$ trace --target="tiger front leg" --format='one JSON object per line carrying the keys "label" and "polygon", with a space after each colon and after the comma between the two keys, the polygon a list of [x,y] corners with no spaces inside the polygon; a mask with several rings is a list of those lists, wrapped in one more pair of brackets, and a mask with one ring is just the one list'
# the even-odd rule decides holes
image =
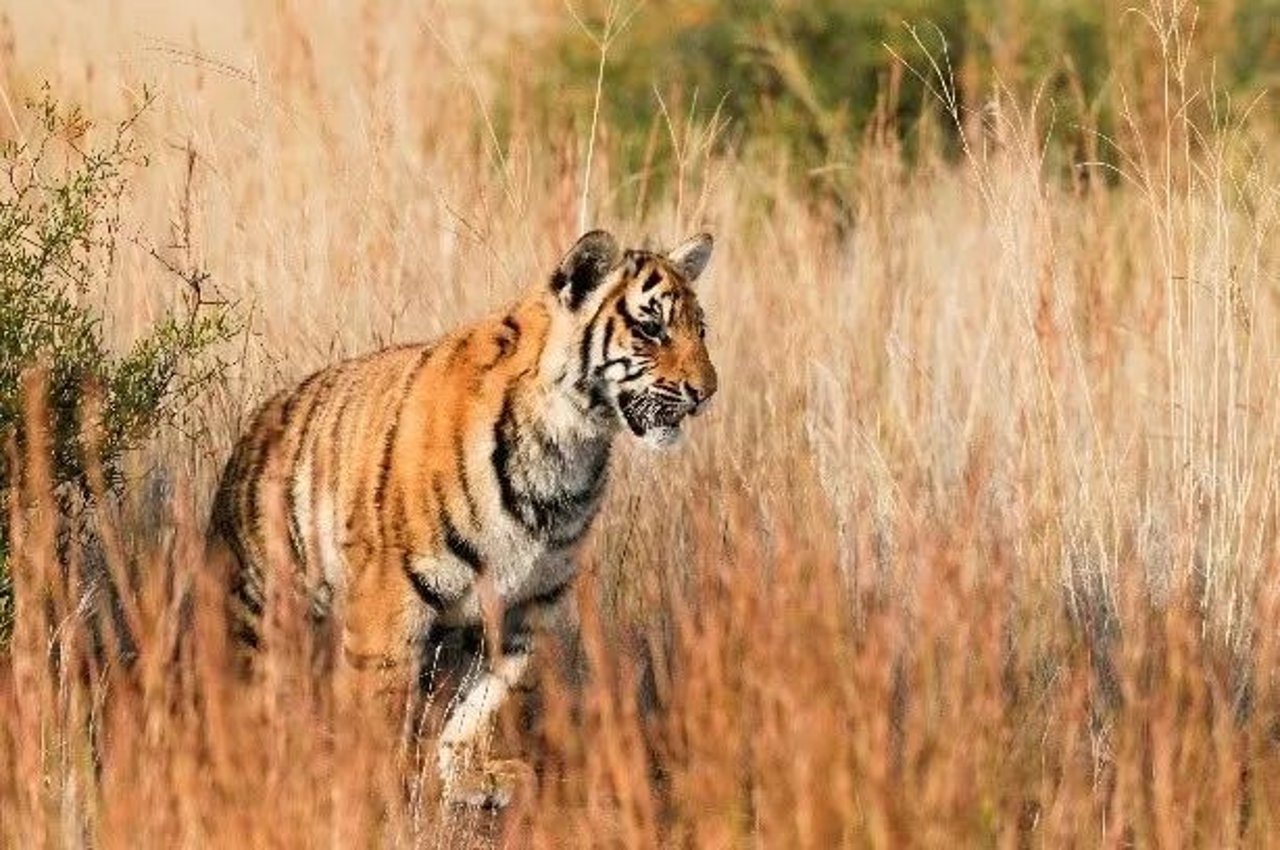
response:
{"label": "tiger front leg", "polygon": [[510,803],[514,784],[521,770],[518,763],[486,760],[483,751],[495,717],[512,689],[518,687],[526,675],[531,659],[529,651],[517,651],[502,656],[465,686],[449,714],[437,744],[438,768],[446,801],[455,804],[487,808],[502,807]]}
{"label": "tiger front leg", "polygon": [[561,591],[524,604],[509,612],[504,619],[501,655],[490,660],[486,669],[463,686],[446,720],[437,745],[438,766],[446,802],[473,807],[500,808],[511,802],[515,786],[529,774],[527,766],[516,760],[490,760],[486,758],[487,743],[497,714],[513,690],[521,688],[527,678],[537,637],[573,619],[573,598],[566,585]]}

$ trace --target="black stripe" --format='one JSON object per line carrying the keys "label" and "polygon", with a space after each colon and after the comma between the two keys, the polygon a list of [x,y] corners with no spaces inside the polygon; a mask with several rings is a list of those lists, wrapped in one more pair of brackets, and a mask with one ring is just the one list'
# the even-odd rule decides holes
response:
{"label": "black stripe", "polygon": [[345,447],[342,439],[343,421],[352,402],[358,398],[358,393],[349,385],[342,387],[345,391],[337,408],[331,430],[328,435],[329,443],[328,463],[326,471],[333,477],[333,488],[335,495],[335,512],[338,507],[336,501],[339,488],[339,477],[336,473],[340,466],[342,452]]}
{"label": "black stripe", "polygon": [[[493,329],[486,337],[497,349],[492,358],[483,363],[477,362],[477,372],[483,375],[503,360],[512,356],[518,346],[521,336],[521,328],[513,315],[506,315],[501,320],[501,327]],[[472,392],[479,392],[479,376],[472,384]]]}
{"label": "black stripe", "polygon": [[663,279],[661,274],[656,268],[650,272],[648,277],[641,287],[641,293],[647,293],[661,283]]}
{"label": "black stripe", "polygon": [[228,578],[229,582],[237,581],[241,573],[248,570],[251,562],[248,552],[245,547],[245,538],[235,521],[235,504],[227,505],[227,501],[234,498],[234,494],[227,491],[219,493],[218,500],[211,523],[211,533],[225,544],[232,556],[233,560]]}
{"label": "black stripe", "polygon": [[462,494],[467,507],[469,523],[474,527],[479,525],[479,509],[468,478],[465,451],[464,429],[460,426],[454,430],[454,453],[455,471]]}
{"label": "black stripe", "polygon": [[589,400],[588,405],[590,410],[598,411],[607,409],[611,407],[611,402],[604,388],[600,382],[592,383],[589,393]]}
{"label": "black stripe", "polygon": [[579,343],[579,362],[578,375],[576,383],[580,388],[584,388],[588,379],[591,344],[595,328],[594,318],[583,331]]}
{"label": "black stripe", "polygon": [[467,564],[472,571],[477,574],[484,571],[480,554],[475,545],[464,537],[453,522],[438,479],[433,487],[435,493],[443,543],[447,549],[453,556]]}
{"label": "black stripe", "polygon": [[581,306],[588,296],[598,288],[607,274],[607,267],[602,270],[599,258],[594,262],[579,262],[567,277],[561,270],[557,272],[552,284],[554,291],[559,292],[566,284],[569,288],[569,299],[567,303],[569,309],[575,311]]}
{"label": "black stripe", "polygon": [[449,354],[446,361],[446,369],[450,370],[456,367],[461,360],[465,357],[467,350],[471,343],[474,331],[468,330],[457,340]]}
{"label": "black stripe", "polygon": [[[245,471],[243,476],[236,476],[234,488],[232,492],[235,522],[249,540],[256,539],[260,530],[258,519],[261,514],[259,496],[261,488],[260,476],[266,464],[266,439],[259,434],[268,428],[267,417],[274,399],[267,402],[255,417],[249,431],[242,437],[236,451],[240,456],[237,466]],[[247,486],[249,492],[243,493]]]}
{"label": "black stripe", "polygon": [[398,411],[391,427],[384,439],[373,499],[374,508],[381,516],[385,503],[386,493],[389,483],[392,461],[401,418]]}
{"label": "black stripe", "polygon": [[[298,463],[306,447],[306,442],[325,391],[325,387],[320,387],[316,392],[307,407],[295,450],[291,455],[286,465],[288,483],[286,489],[286,514],[291,546],[298,563],[305,571],[307,563],[307,555],[303,531],[298,524],[297,511],[297,501],[294,487]],[[299,387],[295,395],[300,396],[308,391],[314,382],[323,377],[326,383],[332,383],[332,376],[327,372],[318,372],[307,378]]]}
{"label": "black stripe", "polygon": [[499,416],[494,425],[494,447],[491,454],[491,460],[499,486],[501,500],[504,510],[521,524],[525,524],[525,519],[521,510],[520,499],[515,491],[511,477],[511,466],[514,444],[519,439],[518,426],[514,416],[512,391],[509,387],[504,395],[502,408]]}
{"label": "black stripe", "polygon": [[304,390],[317,376],[313,374],[300,384],[295,386],[293,390],[285,397],[284,402],[281,408],[280,419],[281,423],[287,424]]}
{"label": "black stripe", "polygon": [[611,342],[615,331],[616,323],[615,317],[611,316],[606,320],[605,327],[605,331],[601,347],[601,357],[602,361],[607,361],[609,348]]}
{"label": "black stripe", "polygon": [[[596,379],[605,367],[599,366],[589,370],[590,346],[599,318],[603,314],[605,305],[601,304],[592,318],[583,334],[580,344],[579,362],[580,361],[579,375],[575,384],[577,389],[588,394],[588,408],[593,409],[608,406],[608,400]],[[607,357],[608,347],[614,333],[615,321],[611,315],[606,321],[601,351],[602,359]]]}
{"label": "black stripe", "polygon": [[[411,569],[410,548],[402,542],[405,536],[405,531],[408,523],[407,508],[404,497],[402,493],[395,493],[389,501],[388,508],[380,513],[378,520],[380,534],[382,538],[384,547],[391,550],[399,549],[402,553],[402,563],[405,570]],[[395,532],[394,537],[389,540],[386,531],[388,521]]]}
{"label": "black stripe", "polygon": [[[277,444],[282,433],[282,429],[278,421],[273,422],[265,418],[259,427],[255,427],[250,436],[255,436],[262,432],[261,438],[251,442],[252,458],[245,481],[249,487],[248,513],[246,530],[249,537],[256,539],[260,536],[262,529],[262,478],[269,464],[270,456]],[[277,409],[272,411],[277,417],[280,411]]]}
{"label": "black stripe", "polygon": [[[309,498],[313,509],[319,504],[321,492],[326,486],[321,474],[329,474],[322,461],[321,453],[325,452],[324,456],[328,458],[327,447],[323,442],[324,434],[318,429],[316,439],[316,445],[311,458],[312,467]],[[334,404],[335,393],[340,393],[342,388],[340,381],[342,370],[336,367],[332,370],[333,376],[325,390],[325,403],[317,416],[322,422],[330,409]],[[318,536],[313,534],[310,539],[318,544]],[[328,437],[332,438],[331,431]]]}
{"label": "black stripe", "polygon": [[505,396],[501,413],[494,427],[494,445],[492,460],[499,485],[501,500],[505,511],[527,530],[536,536],[541,536],[548,524],[548,519],[537,500],[517,491],[513,473],[513,455],[522,438],[512,404],[512,393],[509,389]]}
{"label": "black stripe", "polygon": [[[607,297],[597,308],[586,326],[587,330],[585,331],[583,345],[589,344],[589,338],[594,335],[594,330],[601,316],[604,312],[609,302]],[[582,367],[585,369],[586,363],[589,358],[589,352],[584,351],[581,356]]]}
{"label": "black stripe", "polygon": [[523,601],[521,605],[542,606],[553,605],[562,599],[572,587],[573,577],[554,587],[534,595]]}
{"label": "black stripe", "polygon": [[638,332],[640,322],[631,314],[627,308],[625,298],[618,298],[616,313],[622,320],[628,331],[635,333]]}
{"label": "black stripe", "polygon": [[261,641],[256,629],[247,623],[240,622],[235,624],[231,628],[231,640],[254,651],[261,649]]}
{"label": "black stripe", "polygon": [[617,364],[627,365],[633,361],[633,357],[629,355],[608,359],[599,367],[599,371],[603,371]]}
{"label": "black stripe", "polygon": [[557,269],[552,274],[549,283],[551,290],[558,295],[563,288],[568,282],[568,277],[561,269]]}
{"label": "black stripe", "polygon": [[[310,499],[313,506],[318,504],[320,494],[326,483],[322,478],[321,472],[332,475],[331,468],[336,457],[333,446],[338,442],[334,438],[336,426],[342,416],[342,410],[348,399],[343,393],[350,389],[341,382],[347,375],[349,363],[342,363],[328,369],[329,378],[325,390],[326,396],[323,408],[318,414],[321,419],[333,408],[337,399],[334,421],[327,432],[317,435],[316,450],[313,454]],[[322,468],[320,453],[325,449],[323,457],[329,461],[328,468]]]}
{"label": "black stripe", "polygon": [[498,343],[500,350],[500,357],[505,357],[510,355],[518,345],[522,332],[520,325],[512,315],[507,315],[502,320],[502,325],[510,331],[510,335],[502,334],[498,336]]}
{"label": "black stripe", "polygon": [[467,564],[471,571],[478,574],[484,571],[479,553],[472,543],[462,536],[443,510],[441,519],[445,544],[449,552],[457,558]]}
{"label": "black stripe", "polygon": [[436,589],[431,586],[425,577],[412,568],[410,554],[406,549],[402,562],[403,570],[413,589],[418,596],[424,603],[438,612],[443,612],[449,607],[449,603]]}
{"label": "black stripe", "polygon": [[657,379],[647,391],[648,396],[658,401],[679,406],[687,400],[685,394],[665,380]]}
{"label": "black stripe", "polygon": [[254,618],[261,617],[263,609],[262,591],[254,587],[255,583],[250,576],[241,571],[234,582],[232,588],[232,595],[242,603]]}
{"label": "black stripe", "polygon": [[646,375],[649,370],[647,364],[642,364],[640,368],[626,372],[617,379],[616,383],[620,384],[630,382],[638,379]]}
{"label": "black stripe", "polygon": [[[395,444],[405,405],[416,381],[421,372],[425,368],[433,353],[433,348],[429,346],[424,348],[414,366],[409,372],[397,402],[393,423],[385,439],[379,465],[378,475],[374,495],[374,506],[376,511],[382,515],[390,473]],[[383,531],[381,521],[379,531]]]}

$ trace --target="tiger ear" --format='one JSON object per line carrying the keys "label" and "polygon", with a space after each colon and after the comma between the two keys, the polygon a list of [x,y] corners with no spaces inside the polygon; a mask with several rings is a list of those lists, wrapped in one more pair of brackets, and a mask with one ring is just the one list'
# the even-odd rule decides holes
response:
{"label": "tiger ear", "polygon": [[564,256],[551,278],[550,287],[562,304],[571,310],[576,310],[590,293],[596,288],[616,265],[619,259],[620,249],[614,236],[603,230],[593,230],[583,235]]}
{"label": "tiger ear", "polygon": [[693,283],[702,273],[705,269],[711,256],[713,247],[713,239],[711,235],[705,232],[696,235],[685,241],[668,252],[667,258],[688,283]]}

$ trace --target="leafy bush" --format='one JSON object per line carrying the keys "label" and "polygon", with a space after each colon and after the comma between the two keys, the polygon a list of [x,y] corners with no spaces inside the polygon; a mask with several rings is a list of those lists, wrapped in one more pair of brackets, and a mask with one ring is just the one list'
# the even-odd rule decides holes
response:
{"label": "leafy bush", "polygon": [[[103,317],[89,303],[114,261],[121,232],[120,209],[130,170],[146,165],[132,129],[151,97],[133,114],[100,137],[78,110],[63,111],[48,93],[27,105],[36,125],[26,138],[0,143],[0,438],[22,440],[23,373],[37,364],[48,371],[55,482],[66,493],[88,494],[79,436],[81,405],[87,391],[101,398],[100,460],[111,479],[118,482],[119,459],[221,371],[223,363],[211,355],[211,348],[236,332],[231,310],[202,296],[205,273],[183,272],[167,264],[165,274],[177,274],[185,288],[186,307],[165,315],[126,352],[114,355],[104,336]],[[8,536],[7,511],[0,518],[0,639],[13,612],[7,570]],[[11,499],[14,472],[0,464],[0,494]]]}

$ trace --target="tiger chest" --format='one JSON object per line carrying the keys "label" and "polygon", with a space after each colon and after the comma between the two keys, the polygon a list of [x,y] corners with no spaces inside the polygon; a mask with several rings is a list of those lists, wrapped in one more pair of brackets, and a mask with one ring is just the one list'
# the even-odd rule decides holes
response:
{"label": "tiger chest", "polygon": [[572,577],[566,574],[567,554],[587,532],[600,507],[608,475],[609,447],[608,439],[555,441],[531,428],[496,442],[493,451],[493,467],[509,551],[492,566],[504,579],[500,582],[515,600],[541,594]]}
{"label": "tiger chest", "polygon": [[486,498],[476,498],[481,527],[447,528],[437,541],[438,551],[421,553],[417,570],[437,591],[444,624],[467,624],[480,618],[480,598],[484,584],[508,608],[533,601],[554,598],[564,591],[576,571],[572,552],[589,529],[601,505],[607,479],[610,447],[607,439],[555,440],[542,429],[527,426],[519,428],[496,429],[494,442],[474,444],[467,458],[469,482],[485,481]]}

